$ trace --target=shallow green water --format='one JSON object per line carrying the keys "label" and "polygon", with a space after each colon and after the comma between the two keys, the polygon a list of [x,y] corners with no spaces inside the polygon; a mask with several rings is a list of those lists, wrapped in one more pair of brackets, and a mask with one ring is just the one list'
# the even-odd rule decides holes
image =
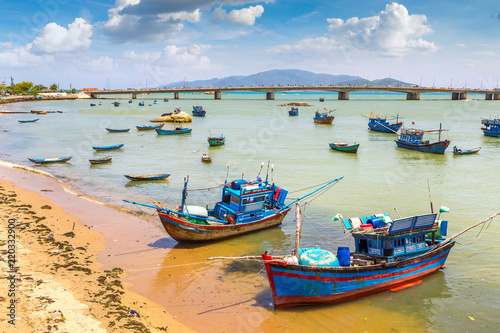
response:
{"label": "shallow green water", "polygon": [[[0,115],[0,159],[30,165],[26,157],[45,158],[74,155],[70,163],[38,167],[64,179],[76,188],[105,202],[122,206],[122,199],[147,202],[168,200],[165,205],[178,206],[184,176],[190,175],[190,189],[213,186],[224,182],[229,161],[229,179],[255,178],[262,162],[270,160],[274,166],[273,181],[291,192],[343,176],[346,177],[331,190],[308,204],[305,213],[310,217],[304,226],[302,241],[304,247],[316,245],[329,249],[352,244],[348,239],[338,242],[344,235],[340,226],[330,220],[333,215],[340,212],[345,218],[386,212],[396,219],[396,207],[402,216],[430,212],[427,183],[429,179],[434,208],[444,205],[452,209],[448,215],[450,232],[454,233],[500,210],[499,185],[500,139],[484,137],[480,129],[480,119],[499,112],[500,102],[483,100],[483,95],[468,95],[478,100],[454,101],[446,94],[422,95],[422,101],[406,101],[404,94],[351,94],[351,101],[336,101],[336,94],[276,94],[276,101],[267,101],[264,94],[229,94],[216,102],[211,95],[181,95],[181,99],[163,103],[163,96],[148,96],[144,108],[123,99],[120,107],[111,106],[111,100],[100,100],[102,104],[91,108],[89,100],[50,102],[22,103],[3,106],[2,110],[60,110],[64,112],[44,115],[24,114]],[[405,331],[405,325],[431,331],[499,331],[500,274],[498,254],[499,220],[492,224],[480,241],[469,246],[456,244],[449,257],[445,270],[426,280],[421,285],[396,293],[386,293],[344,305],[276,312],[254,319],[254,330],[264,330],[288,322],[308,332],[340,322],[331,312],[361,311],[370,313],[375,317],[389,314],[394,321],[391,327]],[[396,148],[394,135],[368,132],[365,117],[371,110],[376,114],[400,115],[407,126],[424,129],[449,128],[442,136],[452,141],[446,155],[432,155]],[[210,255],[236,255],[259,254],[263,251],[290,253],[295,231],[292,213],[288,215],[282,227],[204,247]],[[188,113],[196,101],[208,111],[205,118],[193,117],[192,135],[159,136],[153,131],[137,132],[134,126],[148,124],[150,120],[177,107]],[[257,305],[269,309],[270,293],[264,276],[253,269],[224,267],[224,274],[235,284],[256,284],[247,290],[247,298],[258,298]],[[288,117],[289,107],[277,106],[292,101],[305,102],[316,106],[336,109],[334,125],[315,125],[311,119],[317,107],[300,107],[299,117]],[[219,190],[207,192],[189,192],[189,203],[203,206],[219,200]],[[169,180],[141,183],[128,181],[123,174],[151,174],[171,173]],[[328,142],[361,143],[357,156],[330,150]],[[477,155],[455,157],[451,152],[454,144],[465,149],[483,147]],[[226,145],[209,149],[206,139],[210,134],[227,136]],[[123,150],[95,153],[91,146],[125,143]],[[88,158],[113,156],[112,164],[90,166]],[[459,243],[468,243],[478,232],[473,231],[458,239]],[[107,133],[106,128],[131,128],[129,133]],[[200,162],[202,152],[213,157],[211,165]],[[361,327],[366,324],[361,314],[350,318]],[[40,118],[36,123],[21,124],[16,120]],[[320,95],[325,97],[325,103],[317,102]],[[289,194],[297,198],[304,191]],[[149,106],[156,97],[159,104]],[[437,139],[437,135],[429,135],[429,140]],[[383,320],[373,327],[383,327]],[[173,244],[175,252],[183,250]],[[164,280],[160,272],[156,279]]]}

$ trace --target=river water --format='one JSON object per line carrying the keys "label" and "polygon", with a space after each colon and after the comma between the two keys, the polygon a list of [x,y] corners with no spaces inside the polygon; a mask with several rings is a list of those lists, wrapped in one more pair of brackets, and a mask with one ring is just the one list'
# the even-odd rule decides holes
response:
{"label": "river water", "polygon": [[[393,219],[402,216],[428,213],[430,209],[428,182],[435,211],[443,204],[452,210],[443,217],[449,220],[449,232],[454,233],[500,210],[499,183],[500,139],[482,136],[480,119],[498,113],[500,102],[484,100],[484,96],[469,94],[467,101],[452,101],[449,94],[423,94],[420,101],[406,101],[404,94],[352,93],[349,101],[338,101],[335,94],[293,93],[277,94],[274,101],[265,100],[265,94],[253,93],[224,94],[218,102],[209,95],[182,94],[179,101],[168,95],[143,95],[146,106],[140,107],[136,99],[130,105],[125,98],[119,107],[113,107],[112,99],[94,101],[99,105],[90,108],[90,100],[21,103],[2,106],[2,110],[20,111],[39,110],[57,110],[63,113],[0,115],[0,159],[28,165],[27,157],[46,158],[74,155],[70,162],[36,167],[55,175],[77,189],[106,203],[134,210],[133,206],[123,203],[122,199],[149,203],[166,201],[165,206],[176,207],[179,203],[184,176],[189,175],[189,188],[206,188],[224,183],[229,165],[229,180],[256,177],[262,162],[270,162],[275,168],[269,176],[278,185],[290,191],[289,197],[297,197],[308,192],[303,189],[343,176],[343,180],[326,193],[307,204],[301,246],[318,246],[335,252],[337,246],[353,246],[353,242],[345,236],[340,225],[330,220],[338,212],[346,218],[388,212]],[[461,237],[449,256],[445,269],[426,279],[419,285],[397,292],[388,292],[341,305],[274,310],[267,279],[260,264],[251,262],[205,261],[210,256],[258,255],[264,251],[275,254],[290,254],[295,236],[295,226],[291,212],[280,227],[208,245],[195,246],[178,244],[167,235],[154,217],[145,229],[132,232],[138,244],[131,247],[133,255],[114,258],[130,270],[129,279],[142,294],[167,307],[180,321],[197,330],[210,332],[233,331],[249,332],[287,330],[292,332],[339,331],[432,331],[446,332],[465,331],[484,332],[499,331],[500,271],[496,253],[500,227],[495,221],[477,242],[467,245],[477,234],[478,229]],[[395,135],[368,132],[366,117],[370,113],[402,117],[406,126],[427,130],[439,128],[440,122],[448,131],[441,134],[452,142],[445,155],[427,154],[396,148]],[[153,131],[136,131],[135,127],[178,107],[189,114],[194,103],[202,104],[207,112],[206,118],[193,118],[191,135],[159,136]],[[189,192],[188,203],[203,206],[220,200],[220,190]],[[123,174],[172,173],[166,181],[131,183]],[[314,125],[312,118],[316,108],[336,109],[333,125]],[[357,155],[346,154],[330,150],[328,142],[361,143]],[[299,108],[299,117],[288,117],[289,108],[279,103],[304,102],[315,106]],[[223,135],[227,138],[225,146],[209,148],[206,139],[210,135]],[[482,147],[478,155],[452,156],[453,145],[466,149]],[[107,152],[94,152],[91,146],[124,143],[124,149]],[[89,166],[88,158],[113,156],[112,164]],[[106,128],[131,128],[129,133],[107,133]],[[214,160],[209,165],[200,161],[202,153],[208,153]],[[19,124],[17,120],[40,118],[36,123]],[[118,246],[110,241],[108,247],[118,251]],[[432,142],[438,134],[425,134]],[[318,102],[320,96],[325,97],[325,102]]]}

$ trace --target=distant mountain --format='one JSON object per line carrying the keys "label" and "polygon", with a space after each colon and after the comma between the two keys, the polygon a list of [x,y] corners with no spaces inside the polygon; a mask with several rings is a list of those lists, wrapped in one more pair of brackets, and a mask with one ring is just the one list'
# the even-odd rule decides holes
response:
{"label": "distant mountain", "polygon": [[246,76],[232,76],[221,78],[215,78],[207,80],[185,81],[180,81],[164,85],[158,86],[160,88],[197,87],[223,87],[234,86],[283,85],[328,85],[332,84],[336,85],[379,86],[409,86],[412,84],[389,78],[371,81],[358,76],[342,75],[320,74],[294,69],[288,69],[286,70],[271,70]]}

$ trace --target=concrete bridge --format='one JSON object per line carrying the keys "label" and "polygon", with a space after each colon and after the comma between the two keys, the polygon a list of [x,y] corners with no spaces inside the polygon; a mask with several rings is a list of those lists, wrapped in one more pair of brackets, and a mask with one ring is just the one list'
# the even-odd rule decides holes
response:
{"label": "concrete bridge", "polygon": [[210,93],[214,95],[214,99],[220,100],[223,92],[239,92],[243,91],[262,92],[266,92],[266,100],[275,100],[275,92],[308,91],[313,91],[338,92],[338,100],[349,100],[349,92],[359,92],[376,91],[406,93],[406,100],[420,100],[420,94],[427,93],[451,93],[451,100],[467,100],[467,93],[474,94],[485,94],[485,100],[500,100],[500,90],[474,89],[442,88],[416,87],[399,87],[351,86],[340,86],[330,85],[326,86],[322,85],[318,86],[293,86],[271,85],[273,86],[225,87],[213,87],[155,89],[134,89],[120,90],[88,91],[92,98],[101,98],[107,95],[115,95],[119,94],[130,95],[132,99],[136,99],[138,95],[156,93],[174,93],[174,99],[179,99],[180,93]]}

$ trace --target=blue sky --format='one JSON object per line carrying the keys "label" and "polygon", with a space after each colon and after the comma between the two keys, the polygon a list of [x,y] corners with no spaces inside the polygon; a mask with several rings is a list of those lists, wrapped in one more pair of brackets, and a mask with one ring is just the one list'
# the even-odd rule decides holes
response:
{"label": "blue sky", "polygon": [[2,15],[0,22],[0,80],[13,76],[16,82],[25,80],[48,85],[55,82],[61,86],[111,88],[156,86],[176,81],[217,78],[233,75],[246,75],[272,69],[299,69],[319,73],[357,75],[373,80],[390,77],[417,84],[475,88],[496,88],[500,78],[500,2],[486,0],[472,1],[398,1],[272,0],[261,1],[253,0],[76,0],[4,1],[0,3]]}

